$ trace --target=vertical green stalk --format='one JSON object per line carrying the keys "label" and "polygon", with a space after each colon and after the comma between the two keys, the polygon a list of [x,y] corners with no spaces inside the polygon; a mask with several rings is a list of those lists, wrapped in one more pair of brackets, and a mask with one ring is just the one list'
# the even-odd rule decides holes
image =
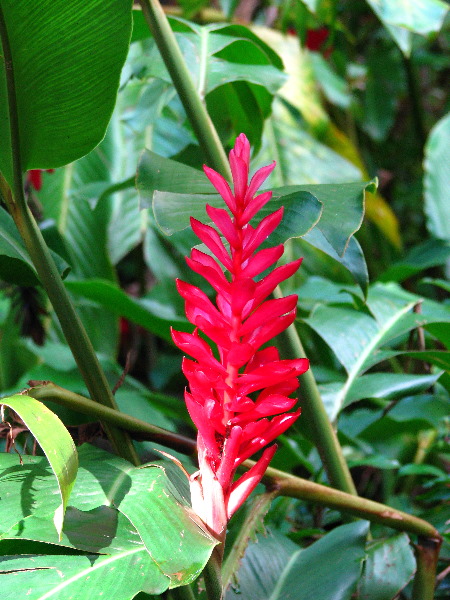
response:
{"label": "vertical green stalk", "polygon": [[214,548],[211,556],[203,572],[203,574],[208,600],[223,600],[223,592],[221,568],[222,562],[222,549],[219,550],[218,547]]}
{"label": "vertical green stalk", "polygon": [[144,16],[150,29],[188,117],[196,135],[207,158],[209,166],[221,173],[227,179],[231,178],[228,161],[216,130],[195,86],[167,18],[158,0],[140,0]]}
{"label": "vertical green stalk", "polygon": [[436,580],[436,570],[441,542],[437,540],[430,538],[419,537],[418,543],[416,546],[416,552],[417,570],[414,579],[412,595],[412,600],[433,600]]}
{"label": "vertical green stalk", "polygon": [[[104,373],[101,368],[90,341],[62,281],[57,268],[35,220],[28,207],[24,193],[17,102],[14,75],[14,65],[6,25],[0,3],[0,34],[6,67],[5,67],[10,125],[10,136],[12,156],[13,178],[12,189],[10,189],[5,179],[0,175],[0,188],[5,201],[25,244],[43,286],[46,291],[61,324],[62,329],[92,398],[103,405],[113,408],[117,407]],[[117,453],[137,465],[139,460],[129,435],[125,432],[109,425],[105,425],[105,429]]]}
{"label": "vertical green stalk", "polygon": [[[144,15],[150,28],[191,123],[212,167],[222,173],[226,178],[230,179],[229,166],[222,146],[214,126],[196,89],[170,26],[158,0],[140,0]],[[306,411],[320,454],[332,484],[342,490],[352,494],[357,494],[335,433],[327,416],[312,372],[308,371],[302,378],[304,395],[309,407]],[[295,328],[291,326],[288,335],[288,342],[294,356],[304,357],[304,351]]]}
{"label": "vertical green stalk", "polygon": [[[311,369],[310,369],[301,376],[300,382],[304,409],[302,415],[308,422],[316,445],[331,484],[338,489],[353,495],[357,495],[356,489],[336,434],[326,412],[318,387]],[[281,334],[286,344],[288,353],[299,358],[307,358],[295,325],[291,325],[286,331]],[[281,297],[281,292],[278,287],[274,292],[274,297]]]}

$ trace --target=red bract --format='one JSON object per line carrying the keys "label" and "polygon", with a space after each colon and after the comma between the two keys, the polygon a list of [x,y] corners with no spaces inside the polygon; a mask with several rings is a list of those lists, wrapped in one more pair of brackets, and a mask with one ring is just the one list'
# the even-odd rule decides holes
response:
{"label": "red bract", "polygon": [[[214,303],[198,288],[182,281],[177,282],[178,291],[185,300],[186,316],[197,327],[192,334],[172,331],[174,343],[193,359],[183,358],[183,371],[189,383],[185,398],[189,413],[198,430],[199,471],[190,478],[193,508],[219,540],[224,541],[227,521],[251,493],[260,481],[276,449],[275,445],[265,449],[256,464],[235,482],[236,468],[245,460],[263,448],[286,430],[300,416],[300,410],[289,412],[297,401],[288,396],[298,388],[298,376],[309,368],[307,359],[280,360],[278,350],[273,346],[262,348],[264,344],[292,324],[296,314],[297,295],[276,299],[267,299],[278,284],[292,275],[300,267],[301,259],[276,268],[262,278],[255,280],[281,257],[284,245],[260,249],[261,245],[280,223],[284,210],[280,208],[253,226],[249,222],[271,198],[271,191],[256,195],[257,191],[275,167],[274,163],[257,171],[248,184],[250,145],[245,135],[240,134],[229,156],[235,192],[220,174],[205,166],[203,170],[223,199],[229,210],[206,205],[206,211],[216,228],[191,218],[192,229],[209,250],[212,256],[194,248],[187,261],[190,267],[206,279],[217,294]],[[211,348],[200,332],[215,343],[219,358],[215,357]]]}
{"label": "red bract", "polygon": [[[39,169],[32,169],[27,172],[27,180],[36,191],[40,191],[42,187],[42,174],[43,170]],[[46,172],[53,173],[55,169],[46,169]]]}

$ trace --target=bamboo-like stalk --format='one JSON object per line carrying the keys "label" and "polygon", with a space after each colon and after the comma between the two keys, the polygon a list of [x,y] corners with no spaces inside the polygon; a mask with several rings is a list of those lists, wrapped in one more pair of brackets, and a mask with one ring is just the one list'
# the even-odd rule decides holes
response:
{"label": "bamboo-like stalk", "polygon": [[[230,175],[228,162],[215,128],[197,91],[165,14],[158,0],[140,0],[144,15],[182,102],[192,126],[211,166],[229,179]],[[304,395],[307,405],[306,414],[325,468],[332,484],[346,492],[356,495],[356,490],[334,430],[328,418],[312,372],[308,372],[302,376]],[[292,350],[291,355],[300,358],[304,357],[304,351],[295,327],[291,325],[287,334],[288,344]]]}
{"label": "bamboo-like stalk", "polygon": [[[363,498],[289,474],[279,470],[269,467],[262,481],[275,495],[291,497],[333,508],[351,515],[388,526],[395,530],[408,532],[439,543],[441,538],[437,530],[427,521],[377,502]],[[196,451],[196,444],[194,440],[165,430],[110,408],[98,404],[89,399],[49,383],[30,388],[25,392],[36,399],[52,401],[119,426],[133,434],[137,434],[138,438],[160,443],[187,455],[193,455]],[[242,468],[250,469],[256,462],[248,460],[243,463]]]}
{"label": "bamboo-like stalk", "polygon": [[230,179],[231,175],[226,155],[214,126],[203,102],[197,90],[166,16],[158,0],[139,0],[145,18],[176,89],[191,124],[211,167],[218,171],[226,178]]}
{"label": "bamboo-like stalk", "polygon": [[433,600],[436,581],[436,571],[439,553],[442,540],[426,538],[421,536],[415,548],[417,566],[417,570],[414,579],[412,595],[412,600]]}
{"label": "bamboo-like stalk", "polygon": [[152,441],[169,447],[187,455],[196,455],[196,442],[191,439],[156,426],[96,402],[49,382],[41,385],[36,385],[25,391],[28,395],[38,400],[52,401],[58,404],[108,423],[132,434],[135,439]]}
{"label": "bamboo-like stalk", "polygon": [[[357,495],[355,486],[336,434],[326,412],[313,372],[310,368],[300,378],[301,391],[303,402],[302,418],[306,419],[310,428],[314,441],[331,484],[335,487],[350,494]],[[286,354],[300,358],[307,358],[300,338],[294,323],[280,335],[285,343]],[[278,287],[274,292],[274,297],[281,297],[281,292]]]}
{"label": "bamboo-like stalk", "polygon": [[[91,343],[64,285],[54,261],[32,214],[28,207],[24,193],[18,114],[13,61],[6,24],[0,3],[0,36],[6,65],[5,74],[7,91],[12,159],[13,180],[11,189],[3,176],[0,175],[0,191],[23,240],[43,286],[58,317],[64,334],[76,361],[81,374],[93,399],[113,409],[117,408],[114,398]],[[116,452],[137,465],[139,460],[129,435],[125,432],[107,425],[106,431]]]}

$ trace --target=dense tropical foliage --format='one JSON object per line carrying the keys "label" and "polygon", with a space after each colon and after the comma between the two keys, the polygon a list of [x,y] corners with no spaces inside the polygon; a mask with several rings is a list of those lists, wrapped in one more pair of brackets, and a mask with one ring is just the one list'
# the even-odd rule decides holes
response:
{"label": "dense tropical foliage", "polygon": [[[449,597],[449,482],[450,306],[448,302],[450,258],[449,145],[450,121],[445,87],[449,25],[447,4],[441,0],[241,0],[184,0],[163,10],[156,0],[42,0],[34,1],[0,0],[0,581],[3,598],[57,599],[203,598],[293,600],[426,600]],[[198,467],[194,421],[199,431],[199,459],[214,466],[211,482],[219,479],[230,509],[220,523],[228,532],[219,534],[191,496]],[[234,154],[230,154],[235,188],[226,188],[231,177],[227,154],[235,145],[248,168],[249,154],[241,133],[251,142],[251,174],[275,161],[276,169],[262,169],[273,197],[245,197],[252,214],[233,204],[242,183]],[[226,410],[209,399],[229,391],[231,364],[236,382],[260,377],[268,391],[247,382],[245,408],[238,393]],[[238,327],[228,334],[229,289],[237,277],[242,304]],[[257,284],[279,259],[273,299],[258,298]],[[265,449],[256,464],[246,459],[279,434],[277,451]],[[300,375],[299,404],[293,403],[293,376]],[[241,259],[249,240],[261,254]],[[224,275],[209,254],[217,255],[231,275]],[[215,223],[226,243],[207,226]],[[217,301],[205,279],[216,285]]]}

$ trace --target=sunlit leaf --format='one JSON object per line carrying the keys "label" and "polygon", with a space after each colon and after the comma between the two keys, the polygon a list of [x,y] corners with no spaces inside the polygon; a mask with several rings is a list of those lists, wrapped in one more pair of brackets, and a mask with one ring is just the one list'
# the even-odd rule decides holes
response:
{"label": "sunlit leaf", "polygon": [[[126,57],[131,31],[131,0],[113,0],[106,5],[100,0],[74,0],[70,2],[63,0],[43,0],[38,3],[28,3],[4,0],[1,7],[2,17],[11,48],[20,135],[21,169],[50,168],[66,164],[86,154],[101,141],[112,113],[119,84],[120,72]],[[12,182],[11,153],[4,59],[0,64],[0,168],[8,182]]]}
{"label": "sunlit leaf", "polygon": [[78,456],[73,440],[65,427],[58,417],[43,404],[35,399],[25,395],[17,395],[1,399],[1,403],[16,412],[31,432],[43,450],[49,462],[58,484],[61,503],[55,511],[53,520],[58,534],[60,534],[63,526],[64,515],[77,472],[78,466]]}

